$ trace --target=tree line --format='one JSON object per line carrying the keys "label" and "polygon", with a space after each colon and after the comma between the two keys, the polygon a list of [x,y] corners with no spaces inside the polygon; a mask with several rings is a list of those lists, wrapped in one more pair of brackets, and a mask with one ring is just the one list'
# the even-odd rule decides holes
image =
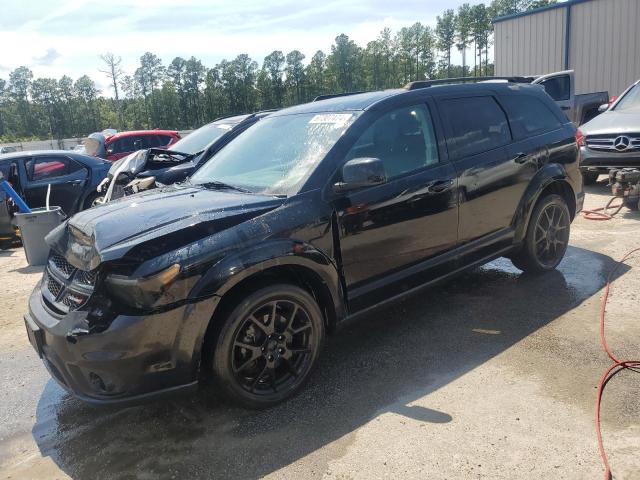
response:
{"label": "tree line", "polygon": [[[231,60],[224,60],[209,69],[194,56],[188,58],[176,57],[167,65],[155,54],[148,52],[141,56],[140,65],[131,75],[123,71],[120,58],[110,52],[100,56],[103,67],[99,69],[111,82],[112,97],[102,96],[94,81],[86,74],[75,80],[66,75],[59,79],[35,78],[30,70],[23,66],[11,71],[7,80],[0,78],[0,143],[27,139],[80,137],[107,128],[122,130],[154,128],[191,129],[219,117],[265,109],[280,108],[308,101],[322,94],[395,88],[415,80],[475,75],[493,75],[493,64],[488,60],[493,30],[491,18],[552,4],[556,0],[493,0],[490,4],[462,5],[456,10],[448,9],[438,16],[434,27],[417,22],[394,33],[388,27],[364,46],[358,45],[345,34],[338,35],[328,54],[318,49],[308,61],[302,52],[294,49],[286,54],[277,49],[266,56],[260,65],[244,53]],[[462,63],[454,65],[451,60],[453,51],[460,51]]]}

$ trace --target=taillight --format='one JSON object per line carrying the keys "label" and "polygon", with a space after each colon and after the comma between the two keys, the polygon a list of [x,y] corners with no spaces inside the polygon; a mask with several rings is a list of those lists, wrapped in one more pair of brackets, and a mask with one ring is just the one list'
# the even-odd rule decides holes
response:
{"label": "taillight", "polygon": [[609,105],[613,104],[617,99],[618,97],[614,95],[612,95],[611,97],[610,95],[609,101]]}
{"label": "taillight", "polygon": [[583,147],[585,144],[584,140],[584,136],[580,130],[579,129],[576,131],[575,138],[576,142],[578,146],[579,147]]}

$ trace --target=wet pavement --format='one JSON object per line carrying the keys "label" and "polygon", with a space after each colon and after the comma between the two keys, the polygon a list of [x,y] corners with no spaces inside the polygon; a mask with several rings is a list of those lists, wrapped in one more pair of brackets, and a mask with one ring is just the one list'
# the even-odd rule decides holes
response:
{"label": "wet pavement", "polygon": [[[436,288],[348,322],[329,338],[317,369],[304,390],[292,400],[266,411],[244,411],[219,399],[214,386],[207,386],[191,396],[128,408],[92,407],[71,398],[51,379],[26,340],[17,333],[22,321],[16,317],[7,328],[16,335],[0,345],[0,389],[2,396],[0,414],[0,478],[249,478],[551,478],[592,478],[601,474],[593,425],[594,386],[608,363],[598,344],[597,312],[600,289],[613,260],[640,243],[640,214],[629,214],[613,222],[588,222],[579,218],[573,225],[572,244],[558,271],[540,277],[524,275],[503,258]],[[640,455],[627,444],[640,445],[640,375],[622,373],[608,388],[604,412],[606,438],[621,478],[640,478]],[[639,353],[640,328],[637,317],[640,257],[621,269],[611,301],[618,301],[610,342],[618,349]],[[604,202],[604,190],[595,186],[588,200],[593,206]],[[19,252],[0,258],[2,263],[23,261]]]}

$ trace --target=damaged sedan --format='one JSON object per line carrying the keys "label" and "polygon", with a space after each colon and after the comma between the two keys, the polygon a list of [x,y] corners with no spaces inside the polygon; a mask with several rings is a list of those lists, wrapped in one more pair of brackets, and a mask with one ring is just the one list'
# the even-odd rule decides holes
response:
{"label": "damaged sedan", "polygon": [[578,167],[575,128],[542,90],[530,85],[490,84],[431,86],[430,82],[418,82],[401,89],[340,96],[278,111],[258,122],[220,150],[186,182],[123,197],[75,215],[47,236],[51,250],[44,276],[31,295],[25,320],[29,338],[53,377],[76,396],[93,403],[125,403],[196,387],[200,379],[209,378],[233,401],[253,408],[272,406],[300,390],[318,360],[325,337],[342,320],[504,255],[522,270],[541,273],[556,268],[568,245],[570,224],[583,202],[582,182]]}

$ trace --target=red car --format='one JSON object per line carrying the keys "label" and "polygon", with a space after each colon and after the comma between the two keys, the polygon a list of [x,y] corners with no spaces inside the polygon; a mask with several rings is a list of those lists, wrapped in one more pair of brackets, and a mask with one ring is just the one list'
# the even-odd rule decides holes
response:
{"label": "red car", "polygon": [[84,141],[85,153],[89,155],[104,158],[111,161],[115,161],[126,156],[131,153],[142,149],[157,148],[165,148],[175,143],[181,138],[178,132],[173,130],[162,130],[156,129],[152,130],[129,131],[123,132],[106,131],[93,133]]}

